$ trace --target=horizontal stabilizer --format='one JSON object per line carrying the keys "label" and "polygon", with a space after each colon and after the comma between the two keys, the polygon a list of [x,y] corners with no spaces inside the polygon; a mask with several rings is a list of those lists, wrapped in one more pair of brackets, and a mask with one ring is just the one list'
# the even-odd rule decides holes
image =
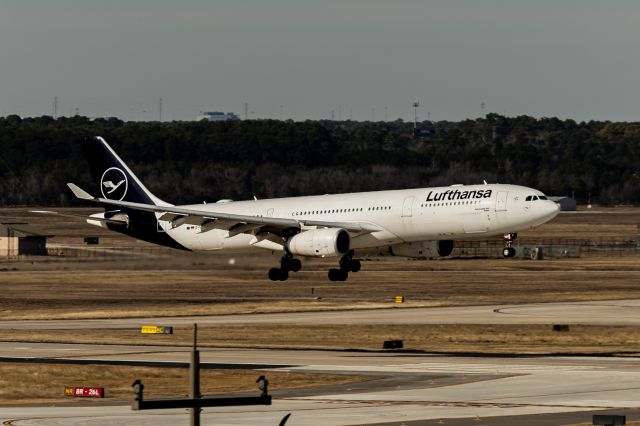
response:
{"label": "horizontal stabilizer", "polygon": [[108,223],[118,224],[120,225],[128,223],[126,219],[122,218],[106,218],[97,216],[77,214],[71,213],[52,211],[36,210],[32,210],[31,213],[60,216],[91,220],[96,221]]}
{"label": "horizontal stabilizer", "polygon": [[92,200],[95,198],[94,197],[76,185],[72,183],[67,183],[67,185],[78,199],[88,200]]}

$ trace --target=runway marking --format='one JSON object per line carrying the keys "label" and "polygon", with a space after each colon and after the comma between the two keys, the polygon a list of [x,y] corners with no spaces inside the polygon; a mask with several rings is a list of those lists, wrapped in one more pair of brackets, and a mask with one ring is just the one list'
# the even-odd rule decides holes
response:
{"label": "runway marking", "polygon": [[288,398],[277,398],[281,400],[300,400],[318,402],[327,402],[338,403],[348,405],[362,404],[369,405],[411,405],[443,407],[466,407],[489,408],[513,408],[536,407],[574,408],[579,409],[609,409],[614,408],[609,406],[595,405],[581,405],[543,404],[512,403],[494,402],[466,401],[416,401],[410,400],[406,401],[390,400],[353,400],[331,399],[316,399],[313,397],[290,397]]}
{"label": "runway marking", "polygon": [[603,366],[576,366],[538,365],[516,364],[481,364],[477,363],[467,364],[445,363],[419,363],[417,364],[405,364],[389,365],[388,367],[400,369],[415,370],[423,370],[449,372],[453,373],[466,371],[482,373],[499,371],[504,372],[510,371],[521,372],[556,371],[576,371],[599,370],[607,369]]}
{"label": "runway marking", "polygon": [[504,364],[466,364],[444,363],[421,363],[417,364],[394,364],[378,366],[334,365],[309,364],[293,368],[300,369],[307,369],[352,371],[357,372],[365,371],[372,372],[411,372],[463,374],[503,375],[507,374],[531,374],[539,372],[565,372],[607,370],[607,366],[582,366],[572,365],[566,366],[548,365]]}

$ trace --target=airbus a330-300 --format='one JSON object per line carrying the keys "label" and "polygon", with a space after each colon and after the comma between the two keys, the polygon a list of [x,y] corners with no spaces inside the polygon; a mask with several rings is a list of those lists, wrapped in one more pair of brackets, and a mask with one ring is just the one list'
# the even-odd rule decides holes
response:
{"label": "airbus a330-300", "polygon": [[86,217],[88,223],[161,245],[194,251],[238,250],[256,248],[283,252],[279,267],[269,269],[268,276],[273,281],[288,279],[290,272],[298,272],[302,266],[300,257],[334,257],[339,259],[338,265],[327,272],[331,281],[345,281],[350,273],[360,271],[361,263],[355,256],[355,249],[387,248],[391,254],[410,257],[434,257],[451,255],[455,240],[505,235],[504,257],[514,257],[515,251],[511,244],[518,231],[536,227],[554,218],[559,212],[559,206],[537,190],[521,186],[498,184],[487,184],[368,192],[239,201],[222,200],[216,203],[174,206],[154,196],[101,137],[91,137],[83,141],[83,146],[96,186],[96,197],[71,183],[67,184],[77,198],[103,205],[106,211]]}

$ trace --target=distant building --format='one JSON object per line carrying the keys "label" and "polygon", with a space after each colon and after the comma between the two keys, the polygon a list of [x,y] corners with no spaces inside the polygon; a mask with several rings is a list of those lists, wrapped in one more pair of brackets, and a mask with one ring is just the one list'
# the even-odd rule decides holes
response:
{"label": "distant building", "polygon": [[219,111],[206,112],[202,111],[196,119],[198,121],[202,120],[215,121],[226,121],[239,120],[239,117],[235,114],[231,112],[217,112]]}
{"label": "distant building", "polygon": [[0,256],[6,257],[24,255],[47,255],[46,239],[52,237],[52,235],[44,235],[31,228],[25,223],[0,223]]}

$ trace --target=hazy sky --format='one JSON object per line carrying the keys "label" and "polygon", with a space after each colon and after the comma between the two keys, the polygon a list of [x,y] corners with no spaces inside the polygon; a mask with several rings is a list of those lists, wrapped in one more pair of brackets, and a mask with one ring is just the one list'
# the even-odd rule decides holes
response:
{"label": "hazy sky", "polygon": [[584,120],[640,121],[640,1],[553,0],[389,0],[152,0],[0,0],[0,115],[17,114],[25,116],[51,115],[54,96],[58,96],[58,115],[73,115],[77,107],[81,115],[157,120],[159,98],[163,98],[163,120],[196,118],[200,110],[232,111],[244,117],[244,102],[248,103],[251,118],[279,118],[282,110],[283,117],[297,120],[331,118],[362,120],[413,119],[412,101],[420,101],[419,119],[454,120],[480,116],[482,111],[510,115],[554,116]]}

